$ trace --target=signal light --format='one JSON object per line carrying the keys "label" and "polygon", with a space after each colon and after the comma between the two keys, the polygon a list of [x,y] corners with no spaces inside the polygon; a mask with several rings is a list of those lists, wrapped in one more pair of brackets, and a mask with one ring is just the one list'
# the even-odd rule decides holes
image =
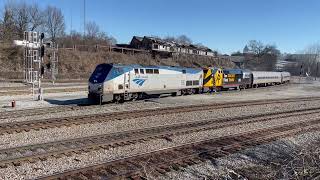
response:
{"label": "signal light", "polygon": [[40,57],[44,57],[45,49],[44,45],[42,45],[40,49]]}
{"label": "signal light", "polygon": [[44,33],[41,33],[40,38],[42,41],[44,38]]}
{"label": "signal light", "polygon": [[41,66],[41,76],[44,75],[45,68],[43,67],[45,66]]}

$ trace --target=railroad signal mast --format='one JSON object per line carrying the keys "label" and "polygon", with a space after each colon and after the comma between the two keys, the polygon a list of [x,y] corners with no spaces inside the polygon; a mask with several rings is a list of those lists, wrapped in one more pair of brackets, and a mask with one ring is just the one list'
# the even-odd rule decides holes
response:
{"label": "railroad signal mast", "polygon": [[43,91],[41,87],[41,80],[43,76],[44,72],[43,61],[45,48],[43,44],[44,35],[43,33],[39,34],[38,32],[25,32],[24,35],[24,39],[21,43],[21,41],[16,41],[18,45],[22,45],[24,48],[24,81],[27,83],[32,85],[32,94],[35,100],[42,100],[43,98]]}
{"label": "railroad signal mast", "polygon": [[53,85],[55,83],[56,77],[58,74],[58,44],[54,43],[56,42],[51,42],[53,43],[50,43],[50,47],[49,50],[50,50],[48,54],[49,60],[49,64],[51,66],[46,68],[50,69],[51,73],[51,77]]}

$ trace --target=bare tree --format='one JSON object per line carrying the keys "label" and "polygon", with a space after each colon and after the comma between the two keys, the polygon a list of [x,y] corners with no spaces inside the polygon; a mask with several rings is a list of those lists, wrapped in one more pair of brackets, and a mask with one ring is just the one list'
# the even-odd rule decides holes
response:
{"label": "bare tree", "polygon": [[262,53],[265,54],[269,54],[277,56],[281,55],[280,49],[279,51],[276,46],[277,45],[266,45],[263,50]]}
{"label": "bare tree", "polygon": [[174,42],[182,44],[188,45],[192,44],[192,40],[188,37],[185,35],[181,35],[177,37],[172,36],[168,36],[162,39],[170,42]]}
{"label": "bare tree", "polygon": [[249,42],[247,46],[250,52],[251,52],[257,55],[257,56],[261,56],[262,53],[265,47],[264,46],[262,42],[260,41],[253,40],[249,41]]}
{"label": "bare tree", "polygon": [[44,12],[42,12],[42,11],[37,4],[33,4],[28,7],[29,21],[29,29],[30,31],[34,31],[36,30],[44,24]]}
{"label": "bare tree", "polygon": [[100,27],[93,21],[91,21],[87,23],[86,26],[86,30],[88,38],[93,39],[97,38],[100,32]]}
{"label": "bare tree", "polygon": [[2,28],[1,39],[6,41],[10,41],[14,39],[15,33],[14,34],[16,27],[15,29],[14,16],[13,11],[14,13],[14,11],[11,5],[6,4],[4,10],[2,24]]}
{"label": "bare tree", "polygon": [[19,38],[22,39],[24,35],[24,32],[28,30],[29,21],[28,6],[25,2],[20,2],[22,3],[14,4],[13,10],[14,8],[13,18],[14,16],[14,21],[16,28],[16,32]]}
{"label": "bare tree", "polygon": [[320,55],[320,43],[316,43],[307,47],[304,52],[305,55],[304,56],[303,63],[305,67],[304,67],[306,72],[309,72],[307,73],[316,77],[319,76],[319,72],[318,74],[319,69]]}
{"label": "bare tree", "polygon": [[48,6],[44,12],[46,14],[45,21],[45,30],[46,32],[50,37],[52,41],[56,41],[56,38],[64,34],[65,26],[65,22],[64,17],[61,11],[62,10],[55,7],[49,6]]}
{"label": "bare tree", "polygon": [[192,44],[192,40],[188,37],[186,35],[182,35],[176,38],[177,42],[183,44],[188,44],[186,45]]}
{"label": "bare tree", "polygon": [[164,38],[165,41],[172,42],[176,42],[176,38],[172,36],[168,36]]}

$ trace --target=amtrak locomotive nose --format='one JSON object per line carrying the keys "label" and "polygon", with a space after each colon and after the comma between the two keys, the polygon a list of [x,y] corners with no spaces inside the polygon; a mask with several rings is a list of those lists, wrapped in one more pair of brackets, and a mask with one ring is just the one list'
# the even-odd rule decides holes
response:
{"label": "amtrak locomotive nose", "polygon": [[144,96],[159,94],[171,94],[175,95],[184,94],[191,94],[200,92],[202,86],[203,74],[202,69],[165,66],[152,66],[130,65],[108,64],[101,64],[96,67],[89,80],[88,95],[89,101],[102,102],[115,101],[120,102],[127,100],[131,100],[138,99]]}
{"label": "amtrak locomotive nose", "polygon": [[97,102],[104,101],[109,101],[113,100],[113,94],[114,88],[113,79],[121,75],[121,71],[118,70],[120,69],[115,67],[111,64],[101,64],[97,66],[95,70],[92,74],[89,80],[89,84],[88,91],[89,92],[88,96],[89,100]]}

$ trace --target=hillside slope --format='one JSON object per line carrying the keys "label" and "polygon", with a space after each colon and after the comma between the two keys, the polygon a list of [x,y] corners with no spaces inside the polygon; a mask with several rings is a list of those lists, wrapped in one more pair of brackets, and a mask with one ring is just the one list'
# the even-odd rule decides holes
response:
{"label": "hillside slope", "polygon": [[[173,58],[161,59],[157,58],[155,59],[150,56],[152,55],[145,54],[141,54],[131,55],[114,52],[103,51],[95,52],[80,51],[76,51],[61,49],[59,52],[59,72],[58,79],[87,79],[97,64],[104,63],[136,64],[147,65],[165,65],[174,66],[197,67],[217,66],[218,67],[232,68],[236,66],[228,59],[199,56],[188,56],[184,55]],[[19,48],[8,45],[9,46],[3,46],[3,44],[0,48],[0,79],[21,79],[23,70],[23,50]],[[47,62],[47,59],[44,60]]]}

